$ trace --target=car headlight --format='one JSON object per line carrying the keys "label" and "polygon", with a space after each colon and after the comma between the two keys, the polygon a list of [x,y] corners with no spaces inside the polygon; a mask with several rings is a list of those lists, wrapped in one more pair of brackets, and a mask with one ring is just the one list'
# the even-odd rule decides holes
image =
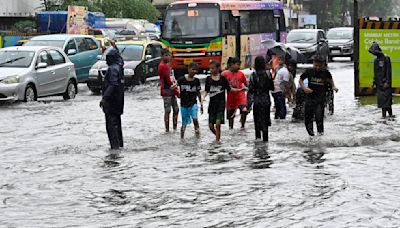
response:
{"label": "car headlight", "polygon": [[134,70],[132,69],[124,69],[124,74],[127,75],[134,75]]}
{"label": "car headlight", "polygon": [[90,75],[96,75],[97,77],[98,73],[98,69],[90,69],[89,74]]}
{"label": "car headlight", "polygon": [[0,81],[1,83],[8,84],[12,84],[19,83],[19,76],[10,76]]}

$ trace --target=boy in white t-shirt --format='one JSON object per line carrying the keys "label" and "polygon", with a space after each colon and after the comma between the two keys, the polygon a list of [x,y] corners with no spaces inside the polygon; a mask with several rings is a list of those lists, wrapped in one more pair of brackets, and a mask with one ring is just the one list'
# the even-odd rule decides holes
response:
{"label": "boy in white t-shirt", "polygon": [[275,119],[285,119],[287,113],[286,108],[286,104],[285,93],[289,88],[290,73],[286,67],[285,62],[285,57],[280,55],[279,60],[279,66],[276,70],[276,75],[274,79],[274,91],[272,91],[272,95],[274,99],[275,107],[276,110],[275,115]]}

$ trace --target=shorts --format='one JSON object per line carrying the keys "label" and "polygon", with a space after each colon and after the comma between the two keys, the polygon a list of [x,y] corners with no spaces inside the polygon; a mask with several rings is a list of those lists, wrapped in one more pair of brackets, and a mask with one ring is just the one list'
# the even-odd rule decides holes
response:
{"label": "shorts", "polygon": [[[248,113],[247,105],[239,105],[238,109],[240,110],[240,114],[244,114],[247,115]],[[227,119],[233,119],[232,116],[236,113],[236,109],[227,109]],[[243,110],[247,109],[246,110],[246,111]]]}
{"label": "shorts", "polygon": [[192,123],[192,119],[195,120],[197,120],[198,116],[198,105],[196,104],[192,105],[194,106],[188,107],[181,107],[182,125],[184,126],[188,125]]}
{"label": "shorts", "polygon": [[164,109],[166,113],[170,113],[171,111],[172,108],[175,115],[178,114],[179,110],[179,107],[177,102],[177,98],[175,96],[165,97],[167,96],[163,97],[164,105]]}
{"label": "shorts", "polygon": [[225,117],[224,119],[224,113],[223,111],[221,112],[216,113],[212,114],[209,114],[209,123],[212,124],[217,124],[215,123],[219,120],[221,124],[222,124],[226,123],[224,121]]}

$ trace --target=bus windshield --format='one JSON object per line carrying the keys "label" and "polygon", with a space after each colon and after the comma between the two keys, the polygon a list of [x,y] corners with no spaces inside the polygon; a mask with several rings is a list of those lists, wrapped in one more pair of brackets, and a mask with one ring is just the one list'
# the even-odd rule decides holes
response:
{"label": "bus windshield", "polygon": [[218,8],[187,8],[185,9],[172,9],[167,12],[165,19],[165,25],[163,33],[163,37],[168,39],[181,38],[192,38],[215,37],[220,34],[220,16]]}

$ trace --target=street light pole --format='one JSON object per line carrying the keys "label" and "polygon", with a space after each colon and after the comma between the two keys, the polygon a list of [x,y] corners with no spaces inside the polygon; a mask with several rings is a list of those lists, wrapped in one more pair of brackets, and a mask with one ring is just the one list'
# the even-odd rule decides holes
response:
{"label": "street light pole", "polygon": [[354,38],[354,54],[353,52],[354,58],[354,90],[355,96],[359,96],[360,95],[359,78],[359,33],[359,27],[358,4],[358,0],[354,0],[353,12]]}

